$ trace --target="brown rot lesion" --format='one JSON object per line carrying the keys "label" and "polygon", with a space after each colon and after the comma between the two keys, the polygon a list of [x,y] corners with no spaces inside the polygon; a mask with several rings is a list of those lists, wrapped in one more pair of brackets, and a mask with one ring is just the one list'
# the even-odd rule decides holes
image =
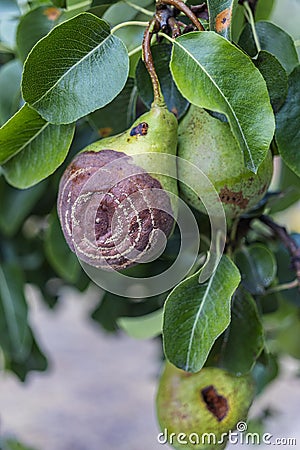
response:
{"label": "brown rot lesion", "polygon": [[130,136],[143,136],[147,135],[149,126],[146,122],[142,122],[138,124],[138,125],[131,129],[130,134]]}
{"label": "brown rot lesion", "polygon": [[216,388],[212,385],[210,385],[201,390],[201,395],[203,400],[206,404],[207,408],[216,418],[220,422],[227,416],[229,409],[227,399],[223,396],[218,394]]}
{"label": "brown rot lesion", "polygon": [[244,196],[242,191],[234,191],[230,190],[226,185],[225,187],[221,189],[219,193],[219,197],[222,203],[237,206],[244,210],[248,207],[249,199],[245,197]]}

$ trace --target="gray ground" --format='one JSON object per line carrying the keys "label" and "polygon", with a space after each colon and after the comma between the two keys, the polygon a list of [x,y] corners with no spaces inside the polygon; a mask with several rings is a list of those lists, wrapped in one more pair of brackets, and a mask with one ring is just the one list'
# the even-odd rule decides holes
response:
{"label": "gray ground", "polygon": [[[93,306],[93,300],[79,297],[70,292],[62,296],[60,305],[55,312],[49,312],[36,298],[31,301],[31,318],[40,340],[52,361],[52,368],[48,373],[31,375],[25,385],[20,384],[13,375],[5,375],[0,382],[0,399],[1,431],[5,433],[15,433],[19,438],[41,450],[153,450],[166,448],[156,442],[158,430],[156,423],[154,408],[154,401],[156,381],[155,377],[159,367],[158,348],[154,342],[144,341],[135,341],[125,336],[121,338],[107,336],[87,320],[87,311]],[[300,441],[298,407],[300,400],[300,379],[294,378],[299,365],[290,360],[281,379],[271,386],[255,407],[268,405],[279,411],[276,417],[267,423],[266,430],[276,437],[298,437],[298,447],[285,446],[284,448],[300,448]],[[250,448],[250,446],[232,445],[229,449]],[[261,446],[263,450],[271,446]]]}

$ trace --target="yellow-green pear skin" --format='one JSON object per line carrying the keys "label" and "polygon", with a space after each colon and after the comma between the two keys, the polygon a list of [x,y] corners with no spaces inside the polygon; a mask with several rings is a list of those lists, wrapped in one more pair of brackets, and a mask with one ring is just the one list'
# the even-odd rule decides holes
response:
{"label": "yellow-green pear skin", "polygon": [[[227,219],[232,219],[239,216],[253,208],[265,194],[271,181],[273,170],[272,156],[270,150],[260,166],[256,175],[245,167],[243,156],[238,144],[231,131],[229,124],[211,116],[207,111],[192,105],[179,125],[178,134],[178,156],[188,161],[201,169],[210,180],[215,188],[224,208]],[[206,209],[197,195],[188,187],[180,182],[180,189],[181,195],[188,203],[201,212],[206,213]],[[190,179],[192,172],[186,175],[184,167],[178,159],[178,166],[179,179]],[[200,185],[201,198],[207,198],[208,202],[212,201],[207,188]]]}
{"label": "yellow-green pear skin", "polygon": [[189,373],[179,369],[167,362],[160,379],[156,400],[157,408],[157,415],[161,430],[158,440],[162,443],[166,441],[177,450],[202,450],[225,449],[227,440],[227,434],[230,430],[234,430],[238,422],[245,421],[254,396],[254,384],[250,375],[238,377],[230,374],[223,369],[212,367],[206,367],[197,373]]}
{"label": "yellow-green pear skin", "polygon": [[77,155],[65,170],[60,182],[57,205],[58,213],[64,235],[69,247],[84,262],[97,268],[103,269],[122,270],[140,262],[143,257],[147,258],[151,250],[162,248],[156,230],[160,230],[168,238],[173,230],[177,213],[177,202],[178,198],[176,153],[177,147],[177,119],[165,106],[153,104],[150,110],[137,119],[128,130],[118,135],[100,140],[90,145]]}

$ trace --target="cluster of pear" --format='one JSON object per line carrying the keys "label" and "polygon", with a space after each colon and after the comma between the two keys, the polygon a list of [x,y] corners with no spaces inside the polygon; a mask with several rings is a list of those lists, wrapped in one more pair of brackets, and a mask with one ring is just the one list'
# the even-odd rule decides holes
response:
{"label": "cluster of pear", "polygon": [[[176,117],[163,105],[154,103],[151,109],[137,119],[130,129],[116,136],[102,139],[90,145],[77,155],[73,161],[67,168],[61,180],[58,198],[58,212],[65,237],[72,251],[74,251],[74,217],[79,223],[81,216],[74,211],[86,201],[87,193],[84,187],[88,185],[89,189],[100,190],[99,180],[94,185],[88,181],[97,171],[113,161],[120,159],[120,163],[110,167],[109,179],[117,183],[102,198],[97,207],[94,218],[95,245],[90,248],[86,245],[81,246],[79,240],[85,243],[85,236],[76,237],[76,253],[88,263],[97,267],[103,267],[103,260],[115,270],[121,270],[137,262],[128,255],[129,249],[144,253],[155,243],[151,238],[153,230],[159,229],[168,237],[172,231],[176,214],[176,202],[173,197],[159,195],[154,209],[152,203],[145,193],[139,203],[139,212],[134,208],[128,212],[128,204],[124,212],[127,224],[127,236],[123,236],[121,227],[113,234],[111,228],[114,213],[128,196],[156,189],[178,195],[178,182],[171,176],[160,175],[160,166],[155,174],[152,167],[150,176],[147,157],[138,160],[139,174],[135,171],[132,176],[127,176],[130,171],[124,170],[135,162],[130,159],[139,154],[165,154],[177,156],[177,167],[172,167],[170,173],[179,173],[179,179],[189,180],[193,173],[185,173],[186,169],[180,162],[185,159],[201,170],[210,179],[222,203],[228,221],[252,208],[264,195],[269,185],[272,174],[272,158],[270,152],[255,175],[245,167],[242,153],[230,129],[229,124],[211,116],[207,111],[192,105],[178,127]],[[179,183],[180,195],[191,205],[198,210],[205,213],[205,209],[200,198],[187,184]],[[194,186],[198,181],[201,194],[207,198],[208,194],[201,186],[201,179],[192,181]],[[85,195],[83,202],[79,203],[78,198],[81,194]],[[176,166],[176,157],[169,163]],[[125,176],[120,177],[123,169]],[[117,240],[119,245],[113,244]]]}

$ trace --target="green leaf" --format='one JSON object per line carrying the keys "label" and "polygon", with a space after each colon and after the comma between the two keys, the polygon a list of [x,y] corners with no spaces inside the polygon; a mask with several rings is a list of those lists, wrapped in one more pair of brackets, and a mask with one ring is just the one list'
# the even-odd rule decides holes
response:
{"label": "green leaf", "polygon": [[47,177],[57,169],[63,162],[68,152],[73,137],[75,126],[74,124],[66,125],[54,125],[47,122],[34,110],[26,104],[0,129],[0,163],[4,164],[2,168],[6,179],[11,185],[22,189],[27,188],[37,183]]}
{"label": "green leaf", "polygon": [[285,326],[280,329],[276,337],[277,349],[282,352],[286,353],[293,357],[293,358],[300,359],[300,319],[298,315],[298,310],[295,310],[285,321]]}
{"label": "green leaf", "polygon": [[267,203],[268,209],[268,213],[271,215],[275,214],[275,213],[283,211],[293,205],[300,200],[300,187],[294,186],[293,186],[291,182],[291,186],[282,191],[276,196],[274,198],[270,198],[270,199]]}
{"label": "green leaf", "polygon": [[129,69],[129,60],[127,50],[120,39],[110,34],[109,25],[104,21],[88,13],[83,13],[57,26],[33,48],[25,63],[23,77],[22,87],[24,99],[40,113],[48,122],[60,124],[71,123],[91,112],[104,106],[114,99],[123,88],[126,82]]}
{"label": "green leaf", "polygon": [[67,0],[51,0],[54,5],[60,8],[66,8],[67,4]]}
{"label": "green leaf", "polygon": [[45,371],[48,366],[47,358],[46,357],[40,348],[33,335],[31,330],[29,328],[31,336],[31,342],[32,342],[29,353],[24,361],[20,362],[14,359],[10,360],[6,360],[7,368],[15,373],[21,381],[25,381],[28,374],[32,371]]}
{"label": "green leaf", "polygon": [[[275,258],[276,256],[278,270],[277,273],[279,284],[285,284],[291,282],[296,279],[296,272],[291,263],[291,256],[288,251],[282,243],[275,250]],[[280,292],[281,297],[291,303],[295,305],[300,306],[300,293],[299,289],[295,288],[293,289],[285,290]],[[299,248],[300,246],[300,234],[294,233],[290,235],[296,243]]]}
{"label": "green leaf", "polygon": [[68,282],[74,284],[78,279],[81,271],[81,267],[75,254],[68,247],[62,233],[60,225],[55,208],[50,217],[48,227],[45,237],[45,253],[49,262],[58,275]]}
{"label": "green leaf", "polygon": [[214,31],[221,35],[226,39],[231,40],[231,27],[233,10],[238,0],[208,0],[207,2],[209,13],[209,18],[210,30]]}
{"label": "green leaf", "polygon": [[251,371],[257,359],[261,353],[264,347],[264,331],[257,309],[256,303],[250,294],[246,290],[239,288],[235,294],[232,306],[231,321],[229,326],[216,342],[218,349],[217,355],[214,355],[214,364],[238,376],[247,374]]}
{"label": "green leaf", "polygon": [[[262,51],[263,49],[275,56],[288,73],[292,71],[298,63],[298,58],[296,49],[293,40],[289,34],[271,22],[261,21],[260,22],[256,22],[255,27]],[[256,56],[257,52],[250,24],[246,24],[239,40],[239,45],[252,57]]]}
{"label": "green leaf", "polygon": [[199,272],[178,284],[170,294],[165,304],[163,332],[165,355],[171,363],[184,370],[192,372],[196,372],[201,369],[215,340],[227,327],[230,321],[230,305],[232,296],[240,282],[240,275],[237,268],[229,258],[223,256],[219,265],[209,281],[203,284],[199,284]]}
{"label": "green leaf", "polygon": [[100,6],[105,5],[105,4],[110,5],[120,2],[120,0],[93,0],[92,5],[92,7],[96,6]]}
{"label": "green leaf", "polygon": [[[170,70],[169,65],[171,57],[171,52],[172,46],[167,44],[160,44],[152,48],[152,53],[154,64],[160,83],[163,95],[169,111],[173,112],[179,120],[184,115],[189,105],[189,103],[179,92],[173,80]],[[150,76],[145,66],[144,62],[140,58],[136,71],[136,82],[140,97],[145,105],[150,109],[152,103],[154,98],[153,93],[153,88]]]}
{"label": "green leaf", "polygon": [[100,18],[102,18],[104,14],[110,6],[109,4],[105,4],[100,6],[95,6],[88,9],[87,12],[88,12]]}
{"label": "green leaf", "polygon": [[163,322],[163,309],[160,309],[144,316],[136,317],[122,317],[117,320],[117,323],[121,329],[127,333],[131,337],[137,339],[149,339],[157,336],[161,334],[162,330]]}
{"label": "green leaf", "polygon": [[16,361],[23,361],[27,358],[31,344],[31,337],[27,322],[27,305],[24,294],[24,290],[23,275],[18,266],[11,264],[1,264],[0,269],[0,345],[4,352]]}
{"label": "green leaf", "polygon": [[103,108],[94,112],[89,115],[89,121],[97,130],[101,137],[105,137],[110,135],[114,135],[124,131],[131,125],[134,120],[137,94],[133,79],[129,78],[120,94],[111,102]]}
{"label": "green leaf", "polygon": [[252,375],[255,381],[256,389],[256,395],[260,394],[270,382],[271,382],[278,376],[279,368],[276,356],[270,353],[267,353],[265,350],[260,357],[253,370]]}
{"label": "green leaf", "polygon": [[174,43],[171,64],[171,70],[179,91],[192,103],[198,106],[225,114],[229,121],[232,130],[244,154],[245,164],[251,171],[256,172],[260,164],[264,160],[274,133],[274,118],[265,81],[250,59],[241,51],[225,39],[213,32],[192,32],[177,38]]}
{"label": "green leaf", "polygon": [[126,317],[125,321],[131,317],[135,317],[137,318],[141,316],[149,315],[161,308],[166,298],[166,294],[149,298],[145,298],[141,301],[137,302],[126,297],[117,296],[106,291],[100,303],[92,314],[92,318],[103,327],[106,331],[113,332],[117,331],[119,327],[119,319]]}
{"label": "green leaf", "polygon": [[243,5],[237,4],[235,8],[234,8],[232,20],[231,29],[232,41],[237,43],[245,23],[245,17]]}
{"label": "green leaf", "polygon": [[274,5],[274,0],[258,0],[255,10],[255,20],[258,21],[265,20],[269,18],[273,9]]}
{"label": "green leaf", "polygon": [[[141,16],[140,13],[129,5],[121,1],[118,2],[112,1],[113,4],[111,6],[106,12],[103,17],[106,21],[110,23],[111,26],[114,26],[122,22],[130,21],[138,17],[140,20]],[[137,2],[139,6],[146,8],[153,5],[153,0],[140,0]],[[153,10],[155,9],[150,7],[149,10]],[[143,15],[142,20],[146,17]],[[102,0],[98,1],[98,5]],[[149,20],[149,17],[146,19]],[[107,1],[104,3],[108,3]]]}
{"label": "green leaf", "polygon": [[79,13],[84,12],[90,8],[92,0],[66,0],[66,9],[65,9],[60,17],[59,22],[61,23],[74,17],[78,15]]}
{"label": "green leaf", "polygon": [[41,183],[31,188],[24,190],[16,189],[6,184],[3,178],[0,181],[0,230],[7,236],[14,236],[26,218],[30,213],[33,207],[44,192],[48,184]]}
{"label": "green leaf", "polygon": [[236,252],[235,257],[235,262],[239,268],[242,276],[242,282],[247,290],[254,295],[264,294],[265,288],[269,286],[275,278],[277,269],[276,260],[272,252],[267,247],[262,244],[254,244],[247,247],[245,246]]}
{"label": "green leaf", "polygon": [[271,215],[277,212],[279,212],[287,208],[295,203],[300,200],[300,178],[291,170],[287,166],[282,160],[281,162],[279,183],[278,188],[280,192],[278,195],[273,198],[271,197],[268,201],[268,206],[270,209],[270,213]]}
{"label": "green leaf", "polygon": [[42,38],[51,31],[51,30],[56,24],[61,14],[60,10],[54,7],[48,5],[46,6],[41,6],[30,11],[22,17],[18,25],[16,41],[19,54],[22,61],[24,61],[32,47]]}
{"label": "green leaf", "polygon": [[272,107],[275,112],[278,112],[280,108],[283,104],[286,98],[288,90],[288,77],[286,72],[275,56],[263,50],[259,52],[257,59],[254,60],[255,66],[259,69],[263,76],[266,82],[269,94]]}
{"label": "green leaf", "polygon": [[296,173],[299,178],[300,176],[300,154],[299,150],[300,146],[300,135],[299,131],[300,127],[300,65],[289,75],[289,84],[288,93],[286,101],[278,113],[276,119],[276,130],[275,137],[279,152],[282,158],[289,168]]}
{"label": "green leaf", "polygon": [[19,108],[21,100],[21,92],[20,88],[22,72],[22,66],[19,60],[11,60],[0,69],[0,125],[2,126]]}

